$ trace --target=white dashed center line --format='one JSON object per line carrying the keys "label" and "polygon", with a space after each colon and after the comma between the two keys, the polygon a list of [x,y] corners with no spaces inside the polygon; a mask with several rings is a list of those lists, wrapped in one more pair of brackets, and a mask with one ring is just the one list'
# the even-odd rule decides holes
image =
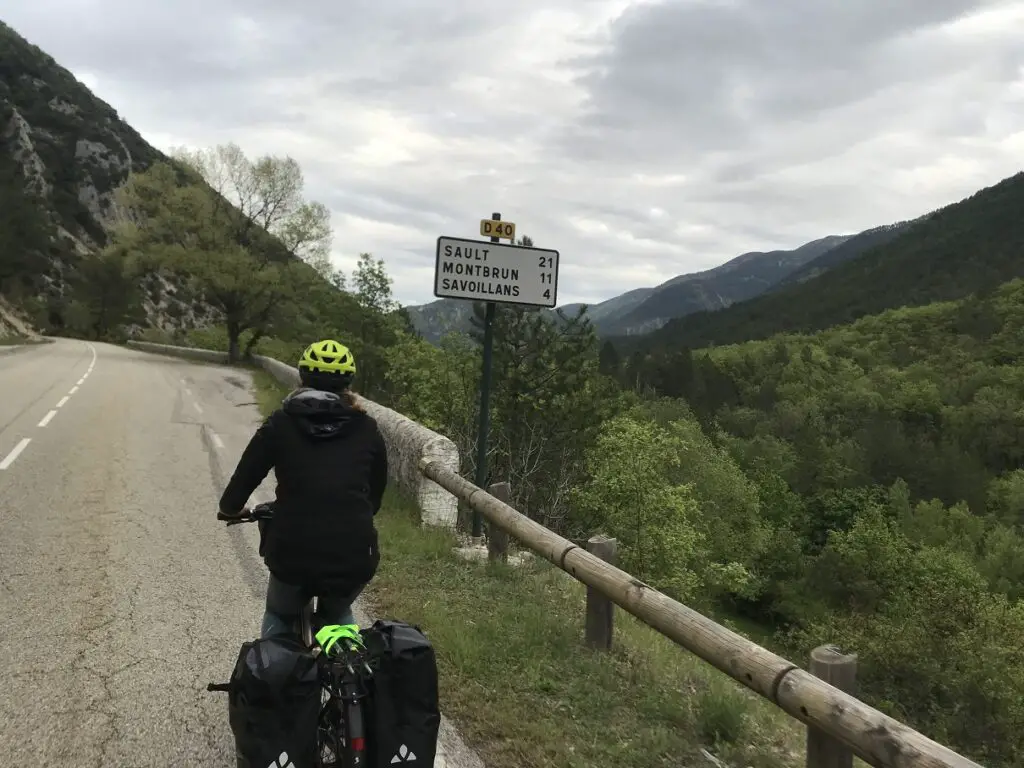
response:
{"label": "white dashed center line", "polygon": [[216,433],[211,431],[211,437],[212,441],[217,448],[222,450],[226,447],[221,437]]}
{"label": "white dashed center line", "polygon": [[[45,428],[56,415],[58,409],[64,406],[69,400],[71,395],[75,394],[94,368],[97,360],[97,353],[95,347],[90,343],[86,343],[92,354],[92,359],[86,372],[71,389],[68,394],[59,401],[54,409],[49,411],[38,424],[37,428]],[[21,454],[31,441],[31,438],[23,438],[14,448],[0,463],[0,470],[7,470]]]}
{"label": "white dashed center line", "polygon": [[0,463],[0,470],[5,470],[9,468],[23,451],[27,445],[31,442],[31,438],[24,438],[14,448]]}
{"label": "white dashed center line", "polygon": [[202,407],[197,403],[193,401],[193,405],[197,412],[202,413],[203,411]]}

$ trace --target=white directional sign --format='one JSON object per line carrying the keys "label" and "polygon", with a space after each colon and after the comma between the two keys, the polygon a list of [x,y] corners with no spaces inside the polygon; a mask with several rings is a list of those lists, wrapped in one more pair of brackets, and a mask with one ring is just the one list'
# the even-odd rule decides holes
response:
{"label": "white directional sign", "polygon": [[438,238],[437,247],[434,295],[438,297],[548,307],[556,307],[559,263],[559,251],[442,236]]}

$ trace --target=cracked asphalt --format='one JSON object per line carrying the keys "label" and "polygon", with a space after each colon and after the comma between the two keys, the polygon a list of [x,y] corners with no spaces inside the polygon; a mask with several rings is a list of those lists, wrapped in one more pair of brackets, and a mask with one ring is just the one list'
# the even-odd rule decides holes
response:
{"label": "cracked asphalt", "polygon": [[0,357],[0,465],[21,445],[20,451],[0,473],[0,740],[7,762],[17,765],[131,766],[234,766],[233,742],[226,717],[226,694],[206,693],[206,683],[227,681],[240,643],[258,634],[265,572],[255,552],[255,531],[244,525],[228,530],[214,519],[223,473],[213,451],[231,452],[230,467],[250,436],[257,418],[246,378],[228,369],[194,364],[100,344],[63,340]]}
{"label": "cracked asphalt", "polygon": [[[241,643],[258,635],[268,574],[257,552],[256,526],[226,527],[214,519],[219,494],[259,421],[249,376],[237,370],[97,343],[60,340],[0,355],[0,656],[0,745],[9,764],[85,768],[235,767],[233,740],[227,720],[226,694],[205,691],[208,682],[227,682]],[[443,717],[436,768],[484,768],[449,721]],[[271,473],[251,502],[273,498]],[[364,626],[370,620],[357,603],[356,616]]]}

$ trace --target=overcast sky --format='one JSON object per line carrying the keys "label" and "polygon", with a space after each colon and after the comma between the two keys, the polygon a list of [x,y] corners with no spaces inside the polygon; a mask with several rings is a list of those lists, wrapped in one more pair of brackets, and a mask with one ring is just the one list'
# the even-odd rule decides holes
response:
{"label": "overcast sky", "polygon": [[403,304],[432,301],[433,253],[437,235],[478,237],[478,220],[499,210],[539,245],[561,251],[560,302],[595,301],[718,264],[746,251],[796,246],[827,234],[847,233],[923,214],[1018,172],[1024,155],[1024,2],[951,0],[518,0],[512,3],[493,0],[173,0],[7,0],[2,18],[74,73],[157,147],[209,146],[234,140],[250,155],[293,155],[305,171],[308,197],[322,201],[333,211],[335,261],[347,271],[362,250],[384,258]]}

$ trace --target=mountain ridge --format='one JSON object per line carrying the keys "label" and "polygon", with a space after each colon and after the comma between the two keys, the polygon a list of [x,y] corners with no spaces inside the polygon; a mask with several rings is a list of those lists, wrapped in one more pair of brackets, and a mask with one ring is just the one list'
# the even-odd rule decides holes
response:
{"label": "mountain ridge", "polygon": [[[638,336],[656,330],[674,318],[710,307],[726,307],[772,289],[794,271],[804,268],[815,260],[862,235],[830,235],[812,240],[795,248],[745,252],[715,267],[674,276],[656,286],[633,289],[604,301],[586,305],[588,316],[600,335],[606,337],[619,335]],[[426,339],[435,343],[448,332],[469,333],[473,302],[439,298],[432,302],[406,307],[414,327]],[[575,302],[559,306],[557,310],[573,316],[585,303]],[[541,310],[553,319],[557,317],[556,310]]]}
{"label": "mountain ridge", "polygon": [[796,248],[746,252],[716,267],[698,272],[676,276],[656,287],[642,302],[614,320],[595,324],[602,335],[636,335],[659,328],[672,319],[697,311],[728,306],[764,292],[789,273],[849,239],[853,235],[830,235],[807,242]]}
{"label": "mountain ridge", "polygon": [[[599,335],[612,335],[616,329],[624,328],[632,334],[646,333],[666,324],[665,306],[670,306],[668,318],[676,311],[695,311],[694,306],[728,305],[748,294],[756,295],[773,285],[787,273],[854,236],[825,236],[791,250],[755,251],[741,254],[718,266],[678,275],[652,288],[638,288],[587,306],[587,313]],[[435,343],[447,333],[469,333],[473,302],[454,299],[439,299],[428,303],[406,306],[414,327],[424,338]],[[559,310],[571,316],[585,305],[581,301],[543,310],[554,320]],[[644,308],[651,299],[655,300],[657,309],[664,314],[656,314]],[[679,305],[674,309],[670,308],[672,303]]]}
{"label": "mountain ridge", "polygon": [[[1024,172],[1020,172],[959,200],[908,222],[891,225],[890,231],[867,230],[882,241],[806,280],[790,282],[740,304],[714,312],[701,312],[678,318],[643,339],[639,347],[649,349],[661,346],[700,348],[768,338],[779,333],[809,333],[844,324],[891,309],[959,299],[973,293],[989,291],[1010,280],[1024,276],[1024,232],[1019,213],[1024,207]],[[615,341],[622,348],[638,346],[622,335]]]}

